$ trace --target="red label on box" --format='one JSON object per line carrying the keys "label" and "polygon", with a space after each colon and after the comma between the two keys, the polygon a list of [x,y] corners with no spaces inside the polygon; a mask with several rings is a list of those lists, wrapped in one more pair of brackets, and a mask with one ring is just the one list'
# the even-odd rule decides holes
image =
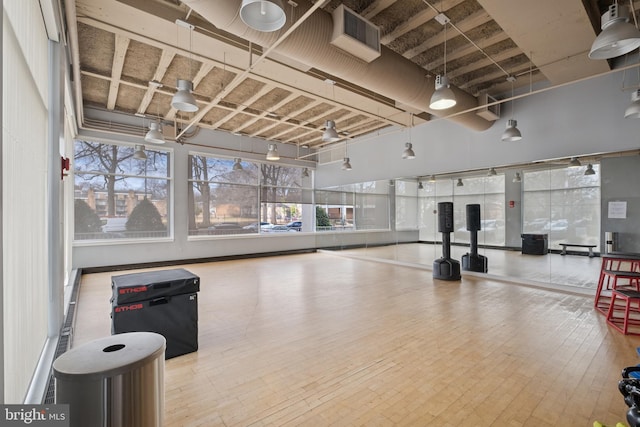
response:
{"label": "red label on box", "polygon": [[140,304],[134,304],[126,306],[120,306],[113,308],[116,313],[129,311],[138,310],[143,308],[143,304],[139,303]]}
{"label": "red label on box", "polygon": [[142,286],[141,286],[126,288],[121,288],[118,290],[119,294],[127,294],[134,293],[145,292],[148,290],[146,285]]}

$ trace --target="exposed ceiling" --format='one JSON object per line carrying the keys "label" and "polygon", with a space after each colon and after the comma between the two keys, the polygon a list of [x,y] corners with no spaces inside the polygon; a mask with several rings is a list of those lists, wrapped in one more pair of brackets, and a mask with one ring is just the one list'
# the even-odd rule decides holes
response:
{"label": "exposed ceiling", "polygon": [[[328,145],[321,138],[326,120],[334,120],[342,138],[353,138],[393,125],[411,126],[441,115],[473,129],[485,129],[493,124],[476,114],[478,95],[487,94],[500,99],[512,89],[506,77],[516,76],[515,88],[540,82],[554,86],[609,71],[609,62],[588,59],[587,54],[600,26],[600,16],[612,2],[600,0],[331,0],[316,4],[303,0],[285,3],[289,20],[282,30],[268,34],[247,29],[237,16],[242,0],[107,0],[65,0],[74,63],[76,99],[82,106],[153,118],[176,125],[174,135],[186,139],[196,128],[207,128],[315,148]],[[331,12],[343,4],[380,28],[383,55],[370,65],[326,43],[331,31]],[[428,99],[433,89],[435,75],[443,73],[445,47],[447,76],[462,102],[452,109],[441,112],[428,110]],[[177,79],[192,80],[200,109],[195,113],[178,112],[170,106]],[[445,27],[435,19],[440,11],[451,20]],[[80,126],[90,127],[80,108]],[[193,29],[175,23],[179,20],[193,25]]]}

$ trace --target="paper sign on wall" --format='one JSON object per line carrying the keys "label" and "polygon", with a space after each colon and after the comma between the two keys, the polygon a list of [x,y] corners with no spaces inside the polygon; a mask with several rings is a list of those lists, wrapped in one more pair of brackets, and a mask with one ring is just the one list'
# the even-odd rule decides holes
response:
{"label": "paper sign on wall", "polygon": [[626,219],[627,205],[627,201],[610,201],[608,204],[608,218],[619,219]]}

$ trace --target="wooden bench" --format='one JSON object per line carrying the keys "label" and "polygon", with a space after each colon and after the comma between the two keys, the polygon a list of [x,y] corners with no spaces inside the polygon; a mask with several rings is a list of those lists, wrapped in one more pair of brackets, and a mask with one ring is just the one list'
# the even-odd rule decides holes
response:
{"label": "wooden bench", "polygon": [[597,245],[578,244],[564,243],[559,243],[559,245],[563,248],[561,252],[561,255],[566,255],[567,253],[566,251],[567,247],[575,247],[588,248],[588,254],[589,258],[594,256],[593,247],[594,249]]}

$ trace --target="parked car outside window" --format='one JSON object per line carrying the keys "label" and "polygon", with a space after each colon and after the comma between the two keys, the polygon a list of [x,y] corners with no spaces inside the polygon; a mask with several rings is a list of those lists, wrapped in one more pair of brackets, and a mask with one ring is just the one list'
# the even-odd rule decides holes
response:
{"label": "parked car outside window", "polygon": [[106,223],[102,226],[102,230],[104,233],[115,232],[121,232],[126,231],[126,224],[129,218],[107,218]]}
{"label": "parked car outside window", "polygon": [[300,221],[293,221],[289,223],[285,226],[293,230],[297,231],[301,231],[302,226],[302,222]]}
{"label": "parked car outside window", "polygon": [[271,227],[266,229],[261,230],[264,232],[270,233],[289,232],[296,232],[296,230],[290,228],[285,225],[275,225]]}

